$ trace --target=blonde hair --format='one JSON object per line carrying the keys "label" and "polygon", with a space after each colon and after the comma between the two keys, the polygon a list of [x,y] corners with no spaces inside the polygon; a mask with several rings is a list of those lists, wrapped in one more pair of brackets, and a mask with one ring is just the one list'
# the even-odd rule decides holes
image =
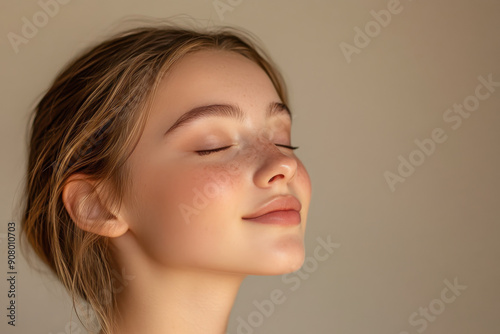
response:
{"label": "blonde hair", "polygon": [[112,282],[115,263],[110,253],[109,238],[82,230],[75,224],[66,210],[61,196],[64,185],[70,176],[76,173],[82,173],[99,183],[105,181],[111,185],[111,206],[119,207],[126,192],[130,187],[129,171],[125,162],[141,136],[149,111],[150,103],[160,80],[173,64],[187,54],[202,50],[215,49],[238,53],[258,64],[268,75],[283,103],[288,104],[287,92],[283,79],[276,66],[251,34],[238,28],[220,27],[212,31],[167,25],[134,28],[117,34],[84,52],[64,67],[36,106],[33,112],[29,138],[27,176],[24,192],[21,222],[23,236],[37,255],[59,279],[72,297],[74,308],[76,299],[82,299],[92,310],[103,333],[111,333],[115,321],[113,315],[116,310],[116,296]]}

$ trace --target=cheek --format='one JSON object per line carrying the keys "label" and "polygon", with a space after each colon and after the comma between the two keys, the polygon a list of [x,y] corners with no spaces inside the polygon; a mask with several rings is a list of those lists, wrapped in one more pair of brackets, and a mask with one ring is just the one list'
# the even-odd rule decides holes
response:
{"label": "cheek", "polygon": [[218,257],[220,253],[227,252],[227,245],[224,241],[229,240],[233,232],[235,220],[239,218],[243,193],[241,181],[241,173],[230,165],[209,165],[194,167],[159,168],[146,172],[138,185],[137,194],[139,203],[134,226],[135,232],[139,237],[142,245],[150,255],[162,262],[201,264]]}
{"label": "cheek", "polygon": [[214,165],[207,165],[191,170],[186,174],[190,181],[183,182],[175,181],[174,187],[180,190],[179,195],[174,199],[174,203],[182,217],[184,222],[189,224],[194,222],[203,225],[207,224],[207,220],[210,221],[222,216],[234,216],[239,206],[243,195],[241,173],[231,165]]}
{"label": "cheek", "polygon": [[162,224],[174,228],[192,224],[198,224],[214,206],[221,202],[226,202],[232,198],[239,182],[233,173],[229,173],[225,168],[214,166],[202,166],[198,167],[177,168],[174,170],[150,171],[147,180],[141,186],[141,199],[150,211],[155,211]]}

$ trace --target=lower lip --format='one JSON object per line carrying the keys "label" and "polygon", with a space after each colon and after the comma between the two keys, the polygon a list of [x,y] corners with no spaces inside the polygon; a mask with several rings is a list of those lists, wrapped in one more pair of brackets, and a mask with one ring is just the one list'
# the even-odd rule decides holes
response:
{"label": "lower lip", "polygon": [[296,225],[300,224],[301,220],[300,213],[294,210],[283,210],[271,212],[255,218],[242,218],[245,220],[251,221],[264,224],[287,225]]}

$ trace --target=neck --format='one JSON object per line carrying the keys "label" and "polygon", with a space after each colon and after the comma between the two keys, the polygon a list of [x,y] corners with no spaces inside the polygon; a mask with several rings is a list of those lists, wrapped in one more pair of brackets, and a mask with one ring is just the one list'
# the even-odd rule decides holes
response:
{"label": "neck", "polygon": [[135,275],[133,279],[128,280],[126,287],[117,293],[118,307],[121,316],[117,319],[118,328],[113,333],[127,334],[132,333],[164,334],[173,333],[192,334],[190,333],[225,334],[229,316],[239,288],[244,278],[244,275],[197,270],[162,268],[157,270]]}

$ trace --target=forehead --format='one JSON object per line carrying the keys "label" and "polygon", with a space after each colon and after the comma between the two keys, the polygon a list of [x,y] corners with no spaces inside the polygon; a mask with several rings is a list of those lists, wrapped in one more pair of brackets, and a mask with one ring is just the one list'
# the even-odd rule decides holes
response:
{"label": "forehead", "polygon": [[272,101],[280,102],[279,97],[270,79],[260,66],[241,55],[234,52],[219,50],[205,50],[188,54],[174,64],[161,80],[157,93],[154,100],[152,113],[161,113],[167,117],[173,119],[180,116],[184,111],[202,104],[230,103],[240,105],[243,110],[248,108],[266,106]]}
{"label": "forehead", "polygon": [[259,81],[261,85],[265,82],[272,85],[268,77],[261,67],[251,60],[236,52],[221,50],[204,50],[188,54],[174,64],[170,69],[163,79],[163,84],[169,86],[176,81],[192,82],[195,80],[200,83],[224,80],[228,86],[235,84],[244,82],[248,84],[251,81]]}

